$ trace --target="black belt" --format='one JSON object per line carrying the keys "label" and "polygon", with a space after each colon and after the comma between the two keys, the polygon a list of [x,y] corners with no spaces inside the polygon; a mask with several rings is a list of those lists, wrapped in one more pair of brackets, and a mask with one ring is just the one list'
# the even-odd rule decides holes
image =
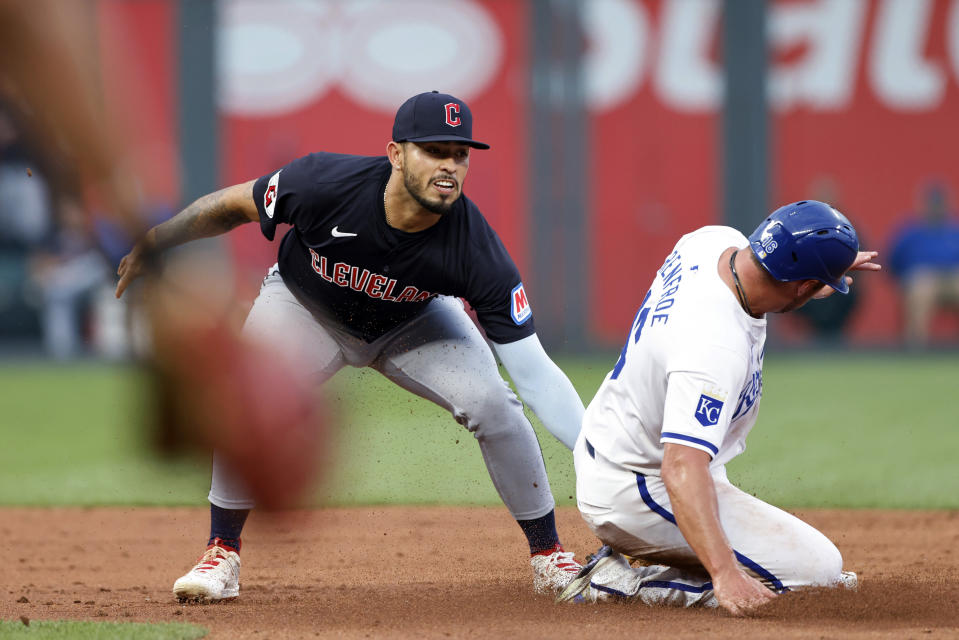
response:
{"label": "black belt", "polygon": [[595,449],[592,445],[588,440],[584,438],[585,443],[587,450],[587,451],[592,458],[595,459]]}

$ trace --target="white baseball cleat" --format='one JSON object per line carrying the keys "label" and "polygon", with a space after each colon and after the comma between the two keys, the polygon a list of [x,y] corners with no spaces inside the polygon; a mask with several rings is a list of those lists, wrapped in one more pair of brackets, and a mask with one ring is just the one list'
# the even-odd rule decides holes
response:
{"label": "white baseball cleat", "polygon": [[568,583],[577,575],[582,567],[574,558],[574,554],[563,549],[562,545],[557,543],[553,549],[533,554],[530,559],[534,576],[533,584],[534,592],[541,594],[555,593],[565,588]]}
{"label": "white baseball cleat", "polygon": [[215,602],[235,598],[239,595],[240,555],[230,547],[220,545],[220,539],[216,538],[196,564],[188,573],[177,580],[173,587],[173,593],[180,602]]}
{"label": "white baseball cleat", "polygon": [[586,594],[590,589],[591,578],[610,563],[613,552],[610,546],[604,545],[594,554],[589,557],[588,561],[566,586],[557,596],[555,603],[595,601],[599,599],[594,593],[589,599]]}

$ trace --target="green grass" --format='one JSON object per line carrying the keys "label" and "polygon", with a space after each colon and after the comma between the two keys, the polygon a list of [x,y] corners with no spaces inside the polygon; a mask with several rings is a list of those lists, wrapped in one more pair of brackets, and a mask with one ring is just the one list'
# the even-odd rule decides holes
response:
{"label": "green grass", "polygon": [[204,637],[208,633],[206,629],[189,624],[175,623],[128,623],[73,621],[31,621],[28,626],[19,621],[0,621],[0,637],[14,639],[21,638],[35,640],[64,639],[79,640],[192,640]]}
{"label": "green grass", "polygon": [[145,416],[147,403],[142,386],[143,377],[135,368],[84,364],[60,365],[32,364],[0,366],[0,384],[3,400],[2,446],[0,452],[0,504],[55,504],[59,505],[126,504],[174,505],[202,501],[208,489],[199,479],[208,474],[209,461],[202,458],[162,461],[148,448]]}
{"label": "green grass", "polygon": [[[959,443],[951,401],[959,368],[955,356],[789,355],[772,353],[767,358],[764,395],[759,421],[749,438],[747,452],[730,464],[730,478],[744,489],[780,506],[811,506],[919,508],[959,508],[959,467],[953,462]],[[5,416],[0,451],[0,504],[204,504],[209,484],[209,460],[205,455],[182,459],[173,464],[156,459],[147,446],[144,425],[148,404],[142,396],[142,378],[134,368],[93,366],[8,365],[0,367]],[[396,388],[374,371],[349,369],[338,375],[328,388],[331,403],[342,415],[334,445],[337,455],[317,498],[327,504],[499,504],[473,438],[441,409]],[[570,453],[536,424],[557,503],[573,504],[575,482]],[[558,360],[586,401],[590,399],[616,357],[606,356]]]}
{"label": "green grass", "polygon": [[959,508],[959,467],[955,460],[959,447],[959,435],[953,402],[958,390],[959,364],[955,353],[938,356],[873,356],[863,355],[767,356],[761,412],[747,443],[747,451],[728,466],[731,481],[775,504],[794,506],[903,508]]}
{"label": "green grass", "polygon": [[[333,382],[330,397],[344,418],[337,435],[337,450],[341,457],[331,481],[316,494],[318,499],[329,504],[378,503],[423,504],[498,504],[499,500],[490,480],[473,436],[450,418],[448,413],[433,404],[401,391],[375,371],[343,371]],[[575,482],[571,452],[551,436],[534,420],[557,501],[571,505]],[[595,389],[606,372],[580,363],[568,373],[585,388]]]}

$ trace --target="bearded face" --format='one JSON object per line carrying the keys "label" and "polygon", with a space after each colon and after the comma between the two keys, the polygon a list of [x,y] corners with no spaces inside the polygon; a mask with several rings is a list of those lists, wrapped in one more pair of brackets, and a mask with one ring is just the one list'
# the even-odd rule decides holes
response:
{"label": "bearded face", "polygon": [[469,164],[470,147],[464,144],[452,142],[403,143],[403,173],[404,185],[411,196],[426,210],[436,214],[442,215],[448,212],[461,194]]}

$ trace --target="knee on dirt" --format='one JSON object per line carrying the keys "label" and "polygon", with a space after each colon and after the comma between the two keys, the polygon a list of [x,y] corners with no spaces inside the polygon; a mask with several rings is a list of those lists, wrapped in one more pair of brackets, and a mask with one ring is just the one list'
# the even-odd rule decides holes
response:
{"label": "knee on dirt", "polygon": [[800,587],[804,586],[819,587],[834,586],[838,581],[842,571],[843,562],[841,554],[834,544],[824,537],[818,544],[808,546],[802,556],[802,560],[793,567],[793,577],[794,586]]}

